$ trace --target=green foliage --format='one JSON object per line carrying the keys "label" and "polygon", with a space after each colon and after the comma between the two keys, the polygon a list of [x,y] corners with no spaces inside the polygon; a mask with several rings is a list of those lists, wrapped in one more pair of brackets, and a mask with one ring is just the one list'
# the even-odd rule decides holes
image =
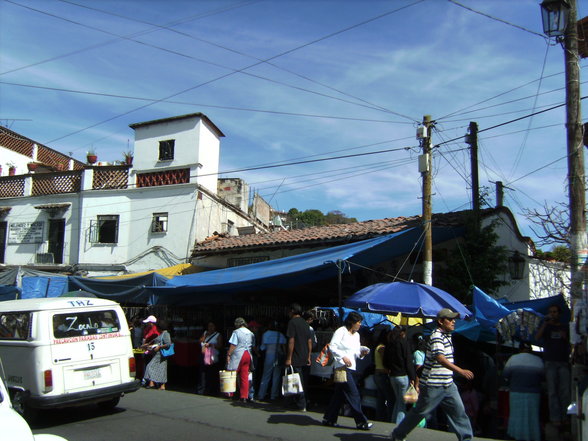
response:
{"label": "green foliage", "polygon": [[566,263],[570,263],[571,259],[571,251],[568,246],[562,245],[552,247],[551,251],[545,252],[541,250],[536,250],[536,257],[543,260],[548,260],[561,262]]}
{"label": "green foliage", "polygon": [[357,222],[357,218],[349,218],[342,212],[337,210],[328,212],[326,215],[318,209],[311,209],[300,212],[297,208],[292,208],[288,211],[288,215],[292,228],[303,228],[317,226],[340,224],[347,224]]}
{"label": "green foliage", "polygon": [[478,230],[473,220],[466,222],[466,232],[463,238],[459,242],[459,246],[449,252],[447,260],[435,269],[434,285],[450,293],[466,304],[472,303],[470,288],[474,284],[488,294],[495,294],[499,288],[511,283],[503,280],[501,276],[508,273],[508,253],[505,247],[496,245],[497,235],[494,230],[497,224],[493,223]]}

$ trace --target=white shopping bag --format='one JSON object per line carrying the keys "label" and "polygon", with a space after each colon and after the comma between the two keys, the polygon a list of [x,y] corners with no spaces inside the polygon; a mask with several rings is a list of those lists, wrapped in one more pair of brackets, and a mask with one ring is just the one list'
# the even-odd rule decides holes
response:
{"label": "white shopping bag", "polygon": [[303,388],[301,379],[299,373],[295,373],[291,365],[289,373],[288,368],[286,368],[282,383],[282,393],[284,396],[295,395],[299,394],[303,392]]}

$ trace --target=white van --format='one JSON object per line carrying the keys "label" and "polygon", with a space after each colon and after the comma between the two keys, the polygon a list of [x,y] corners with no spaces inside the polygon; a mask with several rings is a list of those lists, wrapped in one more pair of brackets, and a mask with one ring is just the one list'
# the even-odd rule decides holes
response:
{"label": "white van", "polygon": [[3,362],[6,382],[10,392],[14,408],[26,417],[33,418],[39,409],[63,407],[94,402],[105,408],[115,407],[124,393],[136,391],[141,385],[135,378],[135,363],[127,320],[119,304],[110,300],[80,297],[59,297],[57,298],[28,299],[0,302],[0,358]]}

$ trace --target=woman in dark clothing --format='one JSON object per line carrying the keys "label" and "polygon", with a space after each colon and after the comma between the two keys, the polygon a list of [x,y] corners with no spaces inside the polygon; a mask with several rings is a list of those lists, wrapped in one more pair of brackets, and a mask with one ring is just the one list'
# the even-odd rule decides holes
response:
{"label": "woman in dark clothing", "polygon": [[395,397],[395,402],[392,414],[392,422],[399,423],[404,419],[406,409],[406,405],[404,401],[404,396],[410,384],[414,385],[415,377],[415,371],[411,353],[406,336],[406,329],[402,326],[397,326],[389,333],[389,340],[385,348],[384,357],[384,367],[389,370],[390,381]]}

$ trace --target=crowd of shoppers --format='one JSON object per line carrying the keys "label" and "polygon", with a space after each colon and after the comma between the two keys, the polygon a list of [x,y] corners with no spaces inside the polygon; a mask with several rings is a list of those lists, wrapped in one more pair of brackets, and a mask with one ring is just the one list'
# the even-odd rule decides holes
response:
{"label": "crowd of shoppers", "polygon": [[[434,322],[436,326],[429,337],[400,326],[373,329],[361,328],[363,316],[353,311],[347,315],[343,325],[337,329],[331,328],[329,347],[335,373],[332,394],[323,416],[323,425],[336,427],[339,415],[353,416],[358,430],[369,430],[372,426],[367,417],[398,424],[392,433],[392,439],[402,440],[417,426],[454,431],[460,441],[472,439],[474,435],[494,436],[500,427],[510,436],[518,440],[538,441],[544,438],[544,427],[541,423],[540,412],[543,379],[546,381],[550,423],[558,428],[569,423],[565,411],[569,402],[569,349],[567,324],[561,321],[561,308],[552,306],[534,339],[545,347],[542,357],[532,354],[530,343],[522,342],[519,353],[507,357],[494,359],[473,345],[462,345],[460,358],[456,360],[452,335],[457,314],[448,309],[440,310]],[[312,354],[320,351],[315,330],[316,326],[324,338],[324,325],[319,324],[311,311],[305,311],[297,304],[292,304],[289,310],[290,320],[281,322],[271,318],[236,317],[233,329],[219,330],[214,322],[210,321],[198,339],[198,360],[197,393],[220,396],[219,370],[235,371],[238,377],[235,398],[245,405],[255,400],[275,402],[280,399],[283,404],[304,412],[310,405],[308,389]],[[132,320],[131,333],[133,344],[146,352],[146,367],[143,379],[145,387],[165,390],[167,381],[168,359],[161,356],[161,349],[168,348],[172,342],[166,321],[151,315],[144,319],[136,317]],[[302,393],[282,399],[282,377],[287,366],[301,376]],[[509,389],[510,412],[505,418],[497,413],[498,389],[501,384]],[[369,395],[369,381],[373,383],[375,408],[366,407],[365,395]],[[408,399],[413,388],[419,395],[415,404]],[[486,424],[486,415],[492,415],[491,424]]]}

